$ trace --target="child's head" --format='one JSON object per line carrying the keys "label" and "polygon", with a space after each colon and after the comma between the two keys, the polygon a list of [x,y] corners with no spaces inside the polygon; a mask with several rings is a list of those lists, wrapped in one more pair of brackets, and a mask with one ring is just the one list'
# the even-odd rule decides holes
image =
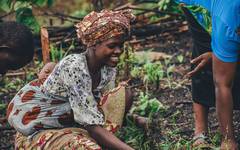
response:
{"label": "child's head", "polygon": [[50,74],[53,70],[56,64],[57,63],[51,62],[48,63],[44,65],[44,66],[40,71],[38,75],[38,79],[44,81]]}
{"label": "child's head", "polygon": [[15,70],[20,68],[24,66],[32,60],[34,54],[33,37],[33,36],[30,30],[25,26],[15,22],[3,22],[5,23],[0,23],[0,70],[0,74],[4,74],[5,73],[9,70]]}

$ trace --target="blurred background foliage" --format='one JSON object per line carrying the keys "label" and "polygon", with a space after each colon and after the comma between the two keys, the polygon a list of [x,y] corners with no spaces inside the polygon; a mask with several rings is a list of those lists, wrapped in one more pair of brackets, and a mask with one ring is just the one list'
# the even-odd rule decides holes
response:
{"label": "blurred background foliage", "polygon": [[[150,9],[156,9],[162,11],[177,13],[182,13],[179,9],[177,4],[172,0],[117,0],[119,1],[111,0],[70,0],[66,1],[58,0],[0,0],[0,21],[6,20],[7,21],[11,20],[15,20],[28,26],[32,29],[33,33],[38,34],[40,30],[40,26],[68,26],[74,24],[71,21],[67,22],[58,19],[63,18],[67,16],[75,17],[80,19],[93,10],[99,10],[105,8],[112,9],[124,4],[130,3],[137,4],[139,8]],[[140,11],[133,11],[136,13],[141,13],[141,9]],[[51,19],[51,21],[48,20]]]}
{"label": "blurred background foliage", "polygon": [[65,14],[75,17],[77,17],[81,18],[87,14],[92,8],[90,0],[70,0],[66,1],[58,0],[1,0],[0,3],[0,19],[4,19],[8,21],[11,20],[16,20],[16,21],[24,24],[30,27],[35,34],[38,34],[40,30],[40,26],[49,26],[50,24],[55,25],[66,25],[56,21],[52,24],[53,23],[49,23],[49,19],[52,18],[60,17],[64,15]]}

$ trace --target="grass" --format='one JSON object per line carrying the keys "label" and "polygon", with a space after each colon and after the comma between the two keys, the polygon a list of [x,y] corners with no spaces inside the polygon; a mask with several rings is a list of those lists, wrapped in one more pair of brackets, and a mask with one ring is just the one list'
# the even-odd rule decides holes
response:
{"label": "grass", "polygon": [[[182,132],[180,128],[178,128],[178,125],[173,123],[171,129],[167,129],[161,128],[161,122],[164,122],[164,118],[161,119],[157,118],[159,119],[158,124],[154,123],[152,125],[150,124],[148,129],[142,129],[136,126],[135,123],[128,119],[127,120],[126,126],[121,129],[120,130],[117,134],[118,137],[125,142],[135,149],[140,150],[197,150],[200,148],[193,148],[192,145],[193,141],[187,136],[184,136],[184,133],[180,133]],[[218,146],[220,142],[220,134],[218,133],[214,133],[214,134],[210,136],[210,142],[213,146],[214,147],[208,149],[214,150],[218,150],[217,144]],[[172,118],[172,122],[175,122],[173,116]],[[176,114],[172,115],[175,116]]]}

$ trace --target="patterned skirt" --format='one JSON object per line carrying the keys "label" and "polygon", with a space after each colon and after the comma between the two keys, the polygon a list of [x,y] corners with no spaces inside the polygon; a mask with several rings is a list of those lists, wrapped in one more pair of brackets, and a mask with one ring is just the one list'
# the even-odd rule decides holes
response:
{"label": "patterned skirt", "polygon": [[[102,148],[96,142],[93,138],[91,138],[87,131],[82,128],[72,127],[57,129],[51,129],[43,130],[39,132],[30,138],[25,136],[18,132],[16,136],[15,143],[15,149],[20,150],[77,150],[101,150]],[[116,88],[106,93],[102,98],[99,103],[99,108],[103,111],[105,118],[105,123],[104,128],[110,132],[114,133],[120,128],[122,124],[125,111],[125,107],[126,103],[125,98],[125,85],[121,85]]]}

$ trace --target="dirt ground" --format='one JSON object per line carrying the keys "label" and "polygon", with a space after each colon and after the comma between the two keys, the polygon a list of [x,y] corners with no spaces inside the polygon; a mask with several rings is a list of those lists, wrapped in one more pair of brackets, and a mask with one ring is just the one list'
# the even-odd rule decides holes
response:
{"label": "dirt ground", "polygon": [[[169,39],[165,40],[155,41],[154,43],[146,44],[145,43],[144,47],[154,48],[154,51],[164,52],[175,57],[180,54],[184,55],[184,59],[182,63],[177,62],[176,58],[173,58],[173,65],[175,64],[176,67],[171,80],[180,85],[174,89],[168,88],[164,88],[165,82],[162,82],[159,90],[152,91],[152,94],[160,101],[164,104],[169,107],[166,114],[162,118],[157,115],[153,118],[157,121],[150,127],[148,136],[154,141],[157,142],[166,141],[166,137],[164,140],[164,137],[169,131],[174,132],[179,136],[174,136],[174,138],[178,137],[183,138],[187,140],[192,140],[193,135],[194,131],[194,119],[192,106],[191,85],[191,80],[183,77],[187,70],[190,70],[191,50],[192,45],[191,32],[187,32],[182,34],[173,36]],[[216,136],[218,133],[218,128],[219,128],[216,115],[216,108],[210,108],[209,113],[209,130],[211,138],[217,138]],[[239,110],[234,110],[234,123],[236,136],[239,144],[240,142],[240,125],[239,121],[240,119]],[[173,141],[177,141],[178,140],[169,138]],[[175,116],[174,122],[172,116]],[[178,115],[172,115],[176,113]],[[216,139],[209,139],[214,140]]]}

